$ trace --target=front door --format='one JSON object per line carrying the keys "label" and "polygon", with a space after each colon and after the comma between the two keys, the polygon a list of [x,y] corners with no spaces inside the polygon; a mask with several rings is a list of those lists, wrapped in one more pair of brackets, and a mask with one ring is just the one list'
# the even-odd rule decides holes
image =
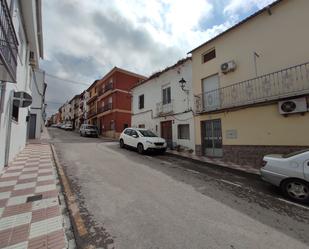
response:
{"label": "front door", "polygon": [[222,157],[223,154],[222,149],[222,136],[221,119],[214,119],[216,120],[211,120],[203,121],[202,124],[202,140],[204,151],[204,155],[208,156],[217,157]]}
{"label": "front door", "polygon": [[29,135],[29,139],[35,139],[36,131],[36,119],[37,115],[35,114],[30,114],[30,120]]}
{"label": "front door", "polygon": [[167,143],[167,146],[170,148],[172,148],[173,144],[172,135],[172,121],[163,121],[165,122],[161,122],[161,137],[165,139]]}

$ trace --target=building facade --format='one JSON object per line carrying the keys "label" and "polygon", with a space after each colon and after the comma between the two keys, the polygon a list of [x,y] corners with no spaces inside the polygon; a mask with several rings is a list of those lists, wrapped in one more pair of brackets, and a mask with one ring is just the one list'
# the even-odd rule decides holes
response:
{"label": "building facade", "polygon": [[38,68],[39,58],[43,58],[42,20],[41,22],[41,0],[17,1],[12,1],[0,0],[0,8],[1,24],[0,29],[1,43],[0,48],[1,52],[0,57],[1,62],[0,71],[0,170],[12,160],[24,147],[26,143],[29,122],[30,107],[22,107],[15,104],[18,97],[19,92],[25,92],[31,96],[32,69]]}
{"label": "building facade", "polygon": [[97,89],[99,82],[99,80],[97,80],[92,83],[92,85],[85,91],[88,93],[88,97],[86,102],[87,108],[86,117],[87,115],[87,123],[93,125],[97,126],[99,129],[97,114],[97,100],[98,94]]}
{"label": "building facade", "polygon": [[[132,88],[132,127],[146,128],[152,131],[158,135],[166,139],[169,147],[176,148],[183,150],[188,150],[192,152],[195,150],[195,136],[194,129],[193,106],[192,77],[192,64],[191,57],[179,61],[174,65],[160,72],[153,75],[138,85]],[[182,79],[185,81],[183,87],[179,83]]]}
{"label": "building facade", "polygon": [[31,87],[32,99],[33,99],[32,103],[30,107],[30,113],[28,131],[28,138],[31,139],[40,139],[42,130],[43,130],[43,126],[45,125],[46,116],[45,107],[46,109],[45,102],[45,94],[47,86],[46,82],[45,81],[45,72],[39,69],[34,69],[32,72],[33,77],[30,78],[32,78]]}
{"label": "building facade", "polygon": [[309,56],[308,52],[309,34],[305,32],[309,18],[308,14],[309,2],[305,0],[293,1],[277,1],[221,34],[198,47],[192,51],[193,92],[195,96],[195,110],[197,114],[195,118],[195,141],[197,154],[213,157],[221,157],[225,160],[240,164],[251,165],[258,168],[264,155],[274,153],[284,153],[309,147],[309,117],[308,112],[309,76]]}
{"label": "building facade", "polygon": [[97,104],[97,125],[99,129],[101,134],[108,137],[118,138],[123,129],[127,127],[131,126],[131,98],[130,89],[141,81],[145,79],[145,77],[129,71],[115,67],[111,71],[104,76],[97,84],[98,91]]}

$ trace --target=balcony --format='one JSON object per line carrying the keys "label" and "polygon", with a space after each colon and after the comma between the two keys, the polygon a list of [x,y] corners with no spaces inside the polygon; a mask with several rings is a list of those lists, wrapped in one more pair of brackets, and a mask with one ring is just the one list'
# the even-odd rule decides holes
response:
{"label": "balcony", "polygon": [[162,102],[157,103],[156,106],[157,116],[162,116],[173,113],[174,109],[173,110],[173,105],[174,101],[172,99],[170,103],[166,103],[166,104]]}
{"label": "balcony", "polygon": [[195,107],[197,113],[210,112],[227,109],[244,106],[265,102],[278,100],[289,97],[304,95],[309,93],[309,63],[305,63],[288,68],[241,82],[211,91],[200,94],[195,96]]}
{"label": "balcony", "polygon": [[17,55],[18,53],[18,42],[15,31],[12,21],[9,8],[6,0],[0,0],[0,80],[5,81],[12,82],[16,82]]}
{"label": "balcony", "polygon": [[108,91],[113,89],[113,83],[108,83],[108,84],[104,86],[106,87],[101,88],[99,91],[99,95],[102,95]]}
{"label": "balcony", "polygon": [[86,115],[88,119],[89,118],[97,114],[97,112],[96,108],[91,108],[87,113]]}
{"label": "balcony", "polygon": [[98,113],[103,113],[109,110],[112,110],[112,103],[107,103],[109,104],[99,107],[98,108]]}

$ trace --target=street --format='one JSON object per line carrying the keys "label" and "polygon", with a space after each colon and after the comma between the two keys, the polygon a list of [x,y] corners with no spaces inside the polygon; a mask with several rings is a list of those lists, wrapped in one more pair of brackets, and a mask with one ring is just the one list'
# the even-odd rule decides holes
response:
{"label": "street", "polygon": [[50,128],[51,143],[55,146],[56,152],[70,182],[71,187],[77,197],[79,209],[89,234],[87,238],[81,238],[97,248],[144,249],[165,249],[230,248],[234,249],[251,248],[309,248],[309,207],[291,203],[283,198],[279,190],[261,181],[259,177],[236,174],[223,169],[200,164],[167,155],[140,155],[132,150],[120,149],[118,143],[98,138],[89,138],[81,137],[75,132],[65,131],[55,128]]}

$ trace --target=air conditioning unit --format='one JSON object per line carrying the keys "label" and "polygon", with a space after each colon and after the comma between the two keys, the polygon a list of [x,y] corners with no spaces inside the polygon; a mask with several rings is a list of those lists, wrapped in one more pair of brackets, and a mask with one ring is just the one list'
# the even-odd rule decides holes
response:
{"label": "air conditioning unit", "polygon": [[229,61],[225,63],[221,64],[221,69],[222,73],[227,74],[229,72],[231,72],[235,70],[236,68],[236,64],[234,60],[230,60],[232,61]]}
{"label": "air conditioning unit", "polygon": [[279,112],[280,114],[284,114],[284,115],[288,114],[297,113],[303,113],[308,111],[307,102],[305,97],[300,98],[281,101],[278,102]]}

